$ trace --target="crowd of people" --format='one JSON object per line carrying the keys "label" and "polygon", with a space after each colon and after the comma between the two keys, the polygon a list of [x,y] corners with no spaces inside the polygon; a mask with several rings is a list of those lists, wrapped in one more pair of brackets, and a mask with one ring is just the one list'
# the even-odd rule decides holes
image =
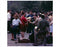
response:
{"label": "crowd of people", "polygon": [[7,17],[8,17],[7,22],[8,20],[8,33],[11,33],[12,37],[11,40],[16,40],[16,35],[18,35],[18,37],[21,33],[22,38],[20,39],[24,39],[24,35],[25,31],[27,34],[28,32],[30,36],[33,32],[34,33],[36,27],[36,30],[38,33],[36,37],[38,37],[39,34],[44,36],[45,38],[46,34],[54,36],[53,35],[53,12],[51,11],[41,13],[43,12],[36,12],[38,13],[30,11],[28,12],[24,12],[22,9],[19,13],[15,11],[13,14],[11,10],[8,10]]}

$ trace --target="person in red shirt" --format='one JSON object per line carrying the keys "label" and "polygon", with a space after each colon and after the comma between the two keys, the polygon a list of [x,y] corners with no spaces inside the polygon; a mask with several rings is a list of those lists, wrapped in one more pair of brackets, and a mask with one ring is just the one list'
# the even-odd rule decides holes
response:
{"label": "person in red shirt", "polygon": [[27,24],[27,19],[25,17],[25,13],[23,11],[21,18],[20,19],[22,23],[20,26],[21,31],[21,35],[23,39],[24,37],[24,33],[26,30],[27,25],[26,27]]}

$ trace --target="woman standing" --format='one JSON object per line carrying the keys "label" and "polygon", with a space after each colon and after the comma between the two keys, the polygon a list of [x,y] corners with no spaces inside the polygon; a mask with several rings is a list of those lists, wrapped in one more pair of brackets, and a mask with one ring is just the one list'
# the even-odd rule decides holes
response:
{"label": "woman standing", "polygon": [[22,23],[20,26],[21,32],[22,39],[21,37],[22,40],[24,38],[24,34],[26,30],[27,19],[25,17],[25,13],[23,11],[21,18],[20,19]]}

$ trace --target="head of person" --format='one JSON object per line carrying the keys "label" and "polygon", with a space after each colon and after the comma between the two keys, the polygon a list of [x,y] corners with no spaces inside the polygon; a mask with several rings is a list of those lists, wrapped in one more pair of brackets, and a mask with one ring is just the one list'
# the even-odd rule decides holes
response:
{"label": "head of person", "polygon": [[45,16],[43,15],[40,16],[42,17],[40,18],[45,19]]}
{"label": "head of person", "polygon": [[53,16],[53,13],[51,13],[47,16]]}
{"label": "head of person", "polygon": [[21,15],[24,11],[22,10],[20,11]]}
{"label": "head of person", "polygon": [[50,13],[51,16],[54,16],[52,15],[54,14]]}
{"label": "head of person", "polygon": [[33,15],[35,16],[36,14],[34,11]]}
{"label": "head of person", "polygon": [[13,18],[17,19],[18,17],[19,16],[15,13],[17,12],[14,12],[13,17]]}
{"label": "head of person", "polygon": [[18,19],[18,15],[15,15],[14,18],[17,19]]}
{"label": "head of person", "polygon": [[53,20],[53,16],[51,12],[48,16],[49,16],[49,20],[52,21]]}
{"label": "head of person", "polygon": [[22,13],[22,14],[25,18],[25,13],[23,12]]}
{"label": "head of person", "polygon": [[35,19],[38,17],[36,15],[32,17]]}
{"label": "head of person", "polygon": [[47,12],[44,12],[44,16],[48,16]]}
{"label": "head of person", "polygon": [[41,14],[38,14],[38,17],[41,17]]}
{"label": "head of person", "polygon": [[28,13],[32,15],[32,11],[31,11]]}
{"label": "head of person", "polygon": [[7,11],[11,13],[11,10],[9,10]]}

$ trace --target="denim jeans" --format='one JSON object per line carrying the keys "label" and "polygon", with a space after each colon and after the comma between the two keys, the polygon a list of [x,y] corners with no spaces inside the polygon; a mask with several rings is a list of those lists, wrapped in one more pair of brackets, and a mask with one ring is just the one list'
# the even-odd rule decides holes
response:
{"label": "denim jeans", "polygon": [[12,31],[13,31],[14,39],[16,39],[16,35],[18,31],[18,26],[13,26]]}

